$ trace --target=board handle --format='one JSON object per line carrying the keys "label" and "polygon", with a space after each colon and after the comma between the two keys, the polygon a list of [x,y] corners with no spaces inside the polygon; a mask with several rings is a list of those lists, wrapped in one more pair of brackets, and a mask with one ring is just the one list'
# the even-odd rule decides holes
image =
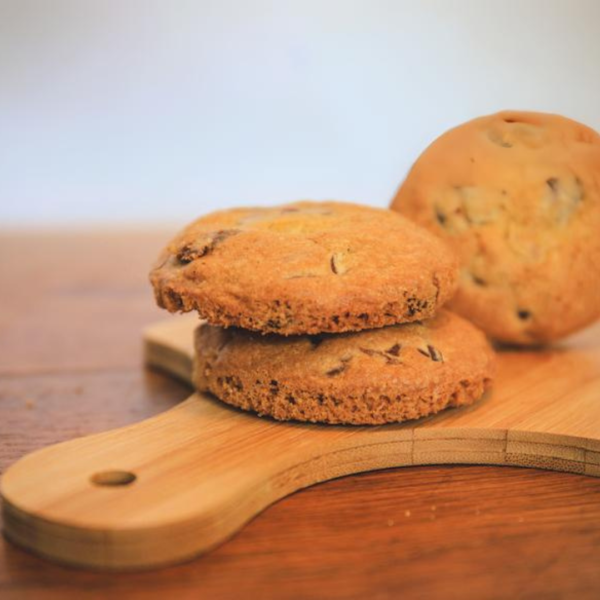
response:
{"label": "board handle", "polygon": [[300,425],[261,419],[222,404],[208,396],[197,394],[164,414],[131,426],[62,443],[30,454],[9,468],[2,480],[4,526],[7,537],[18,545],[62,563],[104,569],[140,569],[175,563],[202,553],[227,539],[241,526],[274,501],[298,489],[326,479],[358,471],[410,463],[410,433],[400,428],[387,428],[376,444],[370,436],[364,437],[364,428]]}

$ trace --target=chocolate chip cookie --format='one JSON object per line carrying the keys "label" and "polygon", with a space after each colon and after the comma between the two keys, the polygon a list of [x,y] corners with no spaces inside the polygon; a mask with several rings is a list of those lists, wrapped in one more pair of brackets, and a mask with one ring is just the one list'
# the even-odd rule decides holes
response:
{"label": "chocolate chip cookie", "polygon": [[448,306],[470,319],[490,335],[505,342],[528,345],[554,341],[600,318],[600,136],[590,128],[561,116],[528,112],[502,112],[476,119],[449,131],[436,140],[417,160],[392,202],[393,208],[442,238],[459,254],[462,267],[458,293]]}
{"label": "chocolate chip cookie", "polygon": [[470,323],[455,314],[443,310],[429,321],[345,334],[285,337],[274,335],[262,335],[233,328],[228,330],[206,324],[199,326],[195,336],[196,356],[193,380],[198,390],[210,392],[226,403],[280,420],[293,420],[323,423],[378,424],[403,421],[431,415],[445,408],[471,404],[481,397],[493,377],[494,354],[484,335]]}
{"label": "chocolate chip cookie", "polygon": [[301,202],[273,208],[243,208],[213,213],[193,222],[168,245],[150,275],[158,304],[172,312],[195,310],[212,324],[287,335],[360,330],[430,318],[455,292],[459,267],[453,253],[436,237],[395,212],[339,202]]}

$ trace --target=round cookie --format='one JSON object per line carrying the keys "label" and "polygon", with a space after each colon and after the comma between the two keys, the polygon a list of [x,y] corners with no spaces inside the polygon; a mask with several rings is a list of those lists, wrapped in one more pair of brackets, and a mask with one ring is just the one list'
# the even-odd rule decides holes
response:
{"label": "round cookie", "polygon": [[449,311],[443,311],[429,321],[346,334],[290,337],[266,336],[238,329],[225,329],[204,324],[197,329],[195,337],[196,355],[193,379],[198,390],[210,392],[226,403],[276,419],[349,424],[378,424],[403,421],[431,415],[445,408],[470,404],[476,401],[490,384],[493,374],[494,354],[483,334],[467,321]]}
{"label": "round cookie", "polygon": [[172,312],[196,310],[212,324],[238,327],[283,335],[358,330],[429,318],[455,291],[458,275],[458,262],[450,250],[433,235],[392,211],[336,202],[301,202],[273,208],[242,208],[217,212],[198,219],[177,236],[163,252],[151,276],[158,304]]}
{"label": "round cookie", "polygon": [[473,120],[447,132],[431,144],[417,160],[392,202],[392,207],[445,240],[458,254],[462,266],[459,289],[449,306],[472,321],[497,340],[524,345],[534,345],[556,340],[592,322],[600,316],[600,136],[591,129],[574,121],[555,115],[526,112],[502,112]]}

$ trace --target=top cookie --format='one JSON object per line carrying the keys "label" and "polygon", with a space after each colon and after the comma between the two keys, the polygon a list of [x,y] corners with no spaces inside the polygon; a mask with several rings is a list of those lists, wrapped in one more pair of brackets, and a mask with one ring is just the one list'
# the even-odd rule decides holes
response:
{"label": "top cookie", "polygon": [[455,257],[440,240],[394,212],[339,202],[300,202],[274,208],[241,208],[212,213],[193,222],[166,247],[150,275],[158,304],[172,312],[195,310],[212,324],[286,335],[359,330],[424,319],[432,316],[454,293],[458,271]]}
{"label": "top cookie", "polygon": [[600,297],[598,293],[600,272],[600,136],[592,130],[574,121],[555,115],[526,112],[503,112],[473,120],[445,133],[423,152],[412,168],[392,203],[393,208],[444,239],[458,253],[462,266],[459,290],[449,305],[498,340],[525,345],[545,343],[562,337],[592,322],[600,316]]}

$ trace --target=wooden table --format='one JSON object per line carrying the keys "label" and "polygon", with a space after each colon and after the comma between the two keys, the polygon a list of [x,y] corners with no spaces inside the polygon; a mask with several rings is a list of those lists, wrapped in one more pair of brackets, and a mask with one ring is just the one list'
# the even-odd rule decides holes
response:
{"label": "wooden table", "polygon": [[[0,598],[67,598],[209,598],[600,598],[600,478],[514,468],[447,466],[397,469],[348,477],[307,489],[273,505],[227,543],[207,555],[180,566],[144,573],[110,574],[78,571],[54,565],[0,541]],[[25,453],[52,443],[134,422],[165,410],[187,396],[189,389],[159,373],[143,369],[140,329],[165,315],[155,307],[145,272],[168,232],[86,232],[70,233],[3,233],[0,241],[0,472]]]}

